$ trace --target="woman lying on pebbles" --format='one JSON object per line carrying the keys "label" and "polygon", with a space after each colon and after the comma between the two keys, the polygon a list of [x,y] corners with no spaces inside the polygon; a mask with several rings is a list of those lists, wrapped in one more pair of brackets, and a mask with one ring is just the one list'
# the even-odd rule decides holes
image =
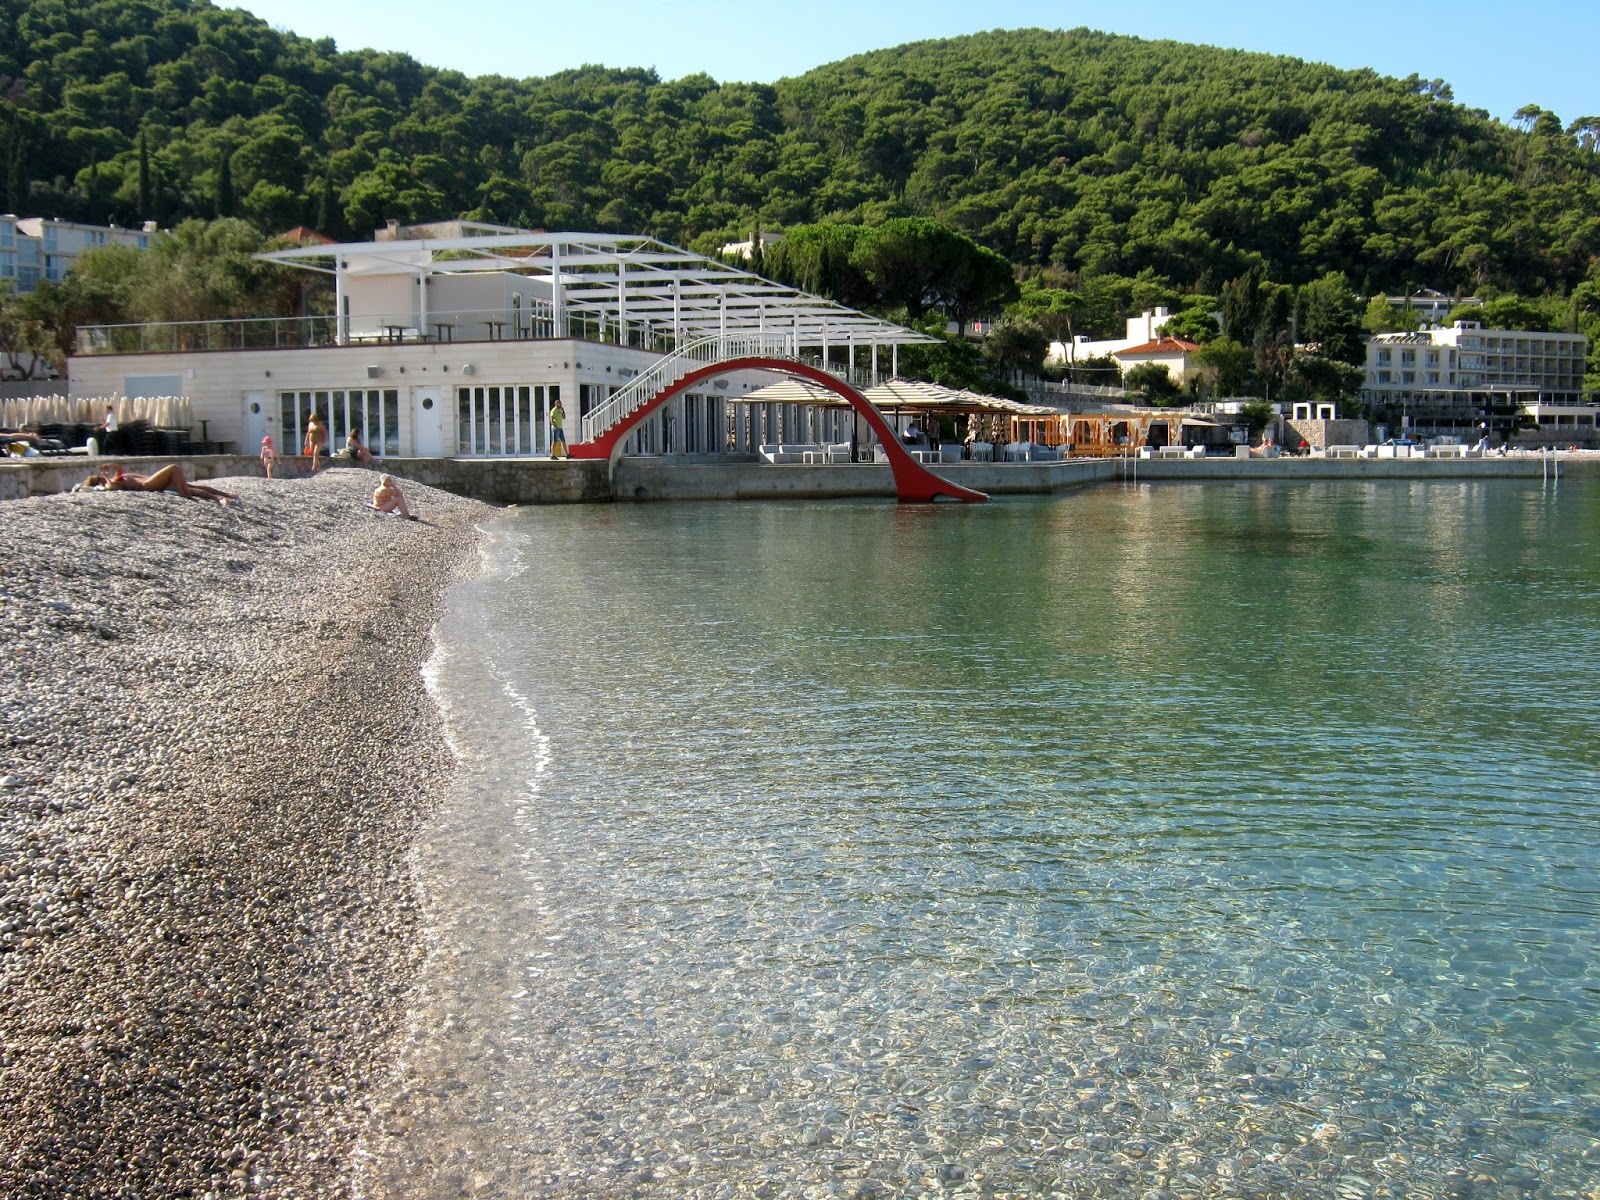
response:
{"label": "woman lying on pebbles", "polygon": [[180,467],[172,463],[149,475],[123,472],[117,464],[104,464],[98,473],[88,477],[83,486],[87,489],[160,491],[171,490],[189,498],[201,498],[214,500],[225,506],[230,500],[237,499],[234,495],[208,486],[190,482]]}

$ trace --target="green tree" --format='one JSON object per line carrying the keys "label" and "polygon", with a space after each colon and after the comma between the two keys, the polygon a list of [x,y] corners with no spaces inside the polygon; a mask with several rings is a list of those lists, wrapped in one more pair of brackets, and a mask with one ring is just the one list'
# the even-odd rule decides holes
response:
{"label": "green tree", "polygon": [[905,311],[913,320],[923,317],[931,308],[941,307],[962,326],[973,314],[1004,303],[1016,292],[1009,266],[1003,259],[940,223],[923,218],[895,218],[867,231],[859,240],[850,261],[874,283],[879,302],[885,309]]}
{"label": "green tree", "polygon": [[984,339],[983,354],[997,368],[1038,372],[1043,364],[1049,340],[1043,329],[1035,322],[1008,317],[994,324]]}
{"label": "green tree", "polygon": [[860,225],[824,224],[794,228],[765,252],[764,267],[769,277],[797,288],[834,299],[850,307],[861,309],[876,307],[879,293],[871,279],[854,261],[855,250],[868,232]]}
{"label": "green tree", "polygon": [[1007,309],[1008,315],[1019,320],[1032,322],[1042,329],[1050,340],[1070,344],[1074,337],[1074,321],[1086,306],[1084,298],[1078,293],[1058,288],[1024,287],[1017,300]]}
{"label": "green tree", "polygon": [[1362,320],[1362,326],[1366,332],[1373,334],[1411,331],[1420,328],[1421,322],[1417,313],[1408,306],[1398,307],[1390,303],[1386,295],[1380,294],[1373,296],[1367,305]]}
{"label": "green tree", "polygon": [[1172,378],[1168,367],[1163,363],[1147,362],[1132,367],[1124,374],[1124,385],[1129,391],[1142,392],[1150,402],[1156,405],[1169,405],[1177,402],[1180,397],[1180,388]]}
{"label": "green tree", "polygon": [[1503,295],[1486,301],[1481,305],[1459,305],[1446,316],[1446,324],[1464,320],[1477,322],[1486,328],[1525,331],[1550,332],[1555,322],[1551,311],[1536,302],[1521,296]]}
{"label": "green tree", "polygon": [[1202,346],[1220,335],[1217,319],[1209,312],[1196,308],[1183,311],[1169,319],[1160,330],[1162,336],[1182,339]]}
{"label": "green tree", "polygon": [[[125,305],[132,319],[146,321],[177,321],[294,314],[297,296],[286,268],[256,260],[253,255],[282,242],[271,242],[247,221],[234,219],[211,222],[187,220],[154,242],[148,251],[136,254]],[[75,283],[82,265],[67,278]]]}
{"label": "green tree", "polygon": [[216,171],[217,177],[215,207],[214,216],[219,220],[233,217],[236,210],[236,201],[232,180],[232,156],[226,147],[219,151]]}
{"label": "green tree", "polygon": [[1319,345],[1321,356],[1338,362],[1357,364],[1365,362],[1365,350],[1355,296],[1343,274],[1330,273],[1302,288],[1299,297],[1301,315],[1299,325],[1300,340]]}
{"label": "green tree", "polygon": [[138,152],[138,211],[140,220],[153,220],[155,216],[155,205],[152,187],[147,131],[142,128],[139,133]]}
{"label": "green tree", "polygon": [[1252,352],[1249,347],[1230,337],[1220,337],[1207,343],[1193,354],[1191,361],[1200,370],[1207,381],[1212,395],[1220,397],[1232,397],[1241,393],[1249,375],[1253,360]]}

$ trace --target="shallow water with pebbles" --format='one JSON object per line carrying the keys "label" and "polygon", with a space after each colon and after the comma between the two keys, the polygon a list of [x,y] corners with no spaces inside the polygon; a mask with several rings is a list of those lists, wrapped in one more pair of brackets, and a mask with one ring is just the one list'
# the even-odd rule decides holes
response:
{"label": "shallow water with pebbles", "polygon": [[374,1195],[671,1196],[1580,1196],[1600,1189],[1599,682],[1600,486],[1494,482],[1131,487],[969,508],[842,503],[644,506],[521,511],[496,524],[484,575],[458,589],[431,670],[463,762],[453,795],[418,857],[434,929],[409,1045],[362,1149],[361,1188]]}

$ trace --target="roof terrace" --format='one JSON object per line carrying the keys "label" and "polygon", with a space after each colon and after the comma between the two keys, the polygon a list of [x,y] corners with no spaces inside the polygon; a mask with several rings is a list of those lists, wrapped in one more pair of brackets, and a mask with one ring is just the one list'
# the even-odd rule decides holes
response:
{"label": "roof terrace", "polygon": [[365,344],[574,338],[664,353],[700,337],[744,333],[785,335],[795,347],[888,347],[934,341],[924,334],[641,235],[516,232],[484,235],[302,246],[258,255],[261,260],[329,275],[335,282],[334,313],[313,316],[87,326],[79,329],[78,354],[269,349]]}

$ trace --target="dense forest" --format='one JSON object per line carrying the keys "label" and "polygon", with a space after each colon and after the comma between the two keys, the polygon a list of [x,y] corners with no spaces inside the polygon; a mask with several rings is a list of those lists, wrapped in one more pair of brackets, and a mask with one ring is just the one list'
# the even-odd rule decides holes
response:
{"label": "dense forest", "polygon": [[[1209,312],[1234,312],[1227,338],[1250,361],[1217,367],[1224,382],[1263,383],[1294,356],[1284,348],[1339,295],[1335,360],[1356,361],[1348,336],[1365,295],[1423,286],[1499,299],[1529,327],[1600,328],[1600,117],[1563,118],[1530,105],[1511,127],[1455,103],[1443,80],[1396,79],[1279,57],[1076,30],[995,32],[863,54],[769,86],[596,67],[519,80],[434,69],[401,54],[339,50],[201,0],[0,0],[0,204],[17,213],[126,224],[234,217],[266,235],[304,222],[336,238],[364,238],[390,217],[406,222],[462,216],[529,227],[639,231],[706,251],[760,229],[799,232],[765,264],[768,272],[845,299],[918,317],[922,294],[895,305],[884,251],[915,252],[918,239],[961,264],[939,311],[964,319],[1012,302],[991,359],[999,365],[1034,362],[1042,337],[1115,334],[1125,313],[1156,302],[1184,310],[1177,332],[1203,342],[1219,334]],[[101,294],[69,299],[80,314],[117,308]],[[993,259],[1011,263],[1014,282],[994,281]]]}
{"label": "dense forest", "polygon": [[1022,267],[1161,278],[1208,293],[1257,264],[1273,279],[1300,285],[1337,270],[1363,293],[1415,284],[1450,290],[1564,291],[1586,278],[1600,249],[1600,117],[1561,118],[1530,107],[1516,129],[1452,103],[1448,85],[1256,54],[1094,33],[1022,30],[919,43],[851,58],[766,87],[695,76],[664,82],[651,71],[583,68],[540,79],[472,78],[394,54],[341,50],[199,0],[0,0],[0,194],[12,212],[122,223],[239,215],[272,232],[303,221],[337,235],[364,236],[390,217],[408,221],[463,215],[535,227],[642,231],[702,248],[749,231],[829,220],[874,225],[894,216],[931,216]]}

